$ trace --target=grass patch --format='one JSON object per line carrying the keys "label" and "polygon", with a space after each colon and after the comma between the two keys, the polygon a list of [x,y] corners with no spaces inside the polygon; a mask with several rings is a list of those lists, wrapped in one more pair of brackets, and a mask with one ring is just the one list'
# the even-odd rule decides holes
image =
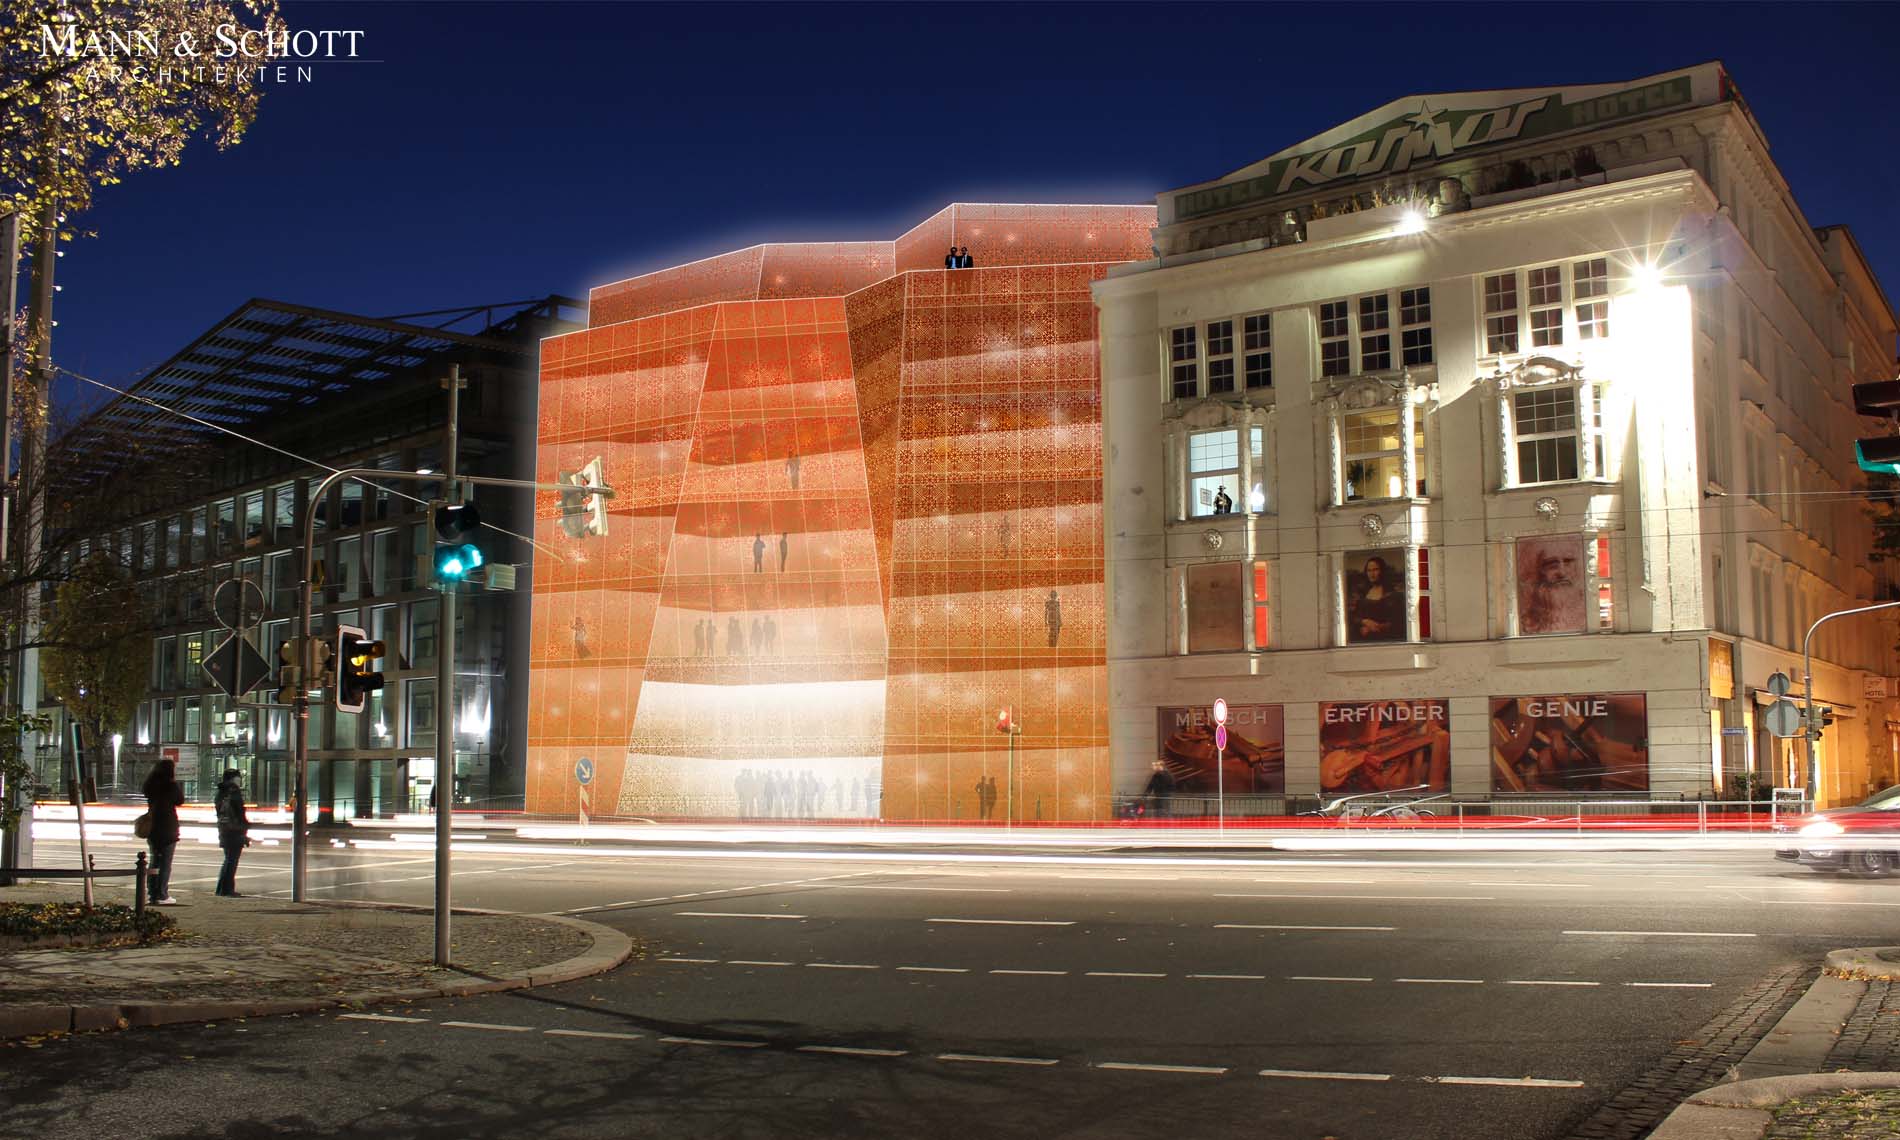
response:
{"label": "grass patch", "polygon": [[43,903],[0,903],[0,936],[30,939],[57,935],[126,936],[145,942],[163,938],[176,928],[172,916],[148,907],[140,920],[132,907],[116,904],[97,905],[88,910],[78,902],[47,902]]}

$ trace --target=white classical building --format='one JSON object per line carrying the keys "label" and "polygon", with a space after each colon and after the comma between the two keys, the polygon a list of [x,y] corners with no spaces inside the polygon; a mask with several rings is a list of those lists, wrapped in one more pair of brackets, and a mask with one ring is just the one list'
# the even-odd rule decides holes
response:
{"label": "white classical building", "polygon": [[[1878,429],[1854,415],[1850,383],[1894,376],[1896,317],[1846,229],[1810,227],[1771,160],[1763,134],[1719,63],[1619,84],[1404,97],[1219,179],[1160,195],[1156,259],[1119,267],[1096,286],[1103,360],[1112,748],[1119,787],[1137,791],[1158,759],[1186,793],[1338,795],[1422,786],[1458,797],[1727,794],[1752,772],[1764,787],[1804,783],[1799,744],[1771,736],[1764,713],[1770,674],[1789,672],[1800,696],[1802,635],[1821,614],[1888,596],[1888,575],[1867,561],[1872,535],[1851,441]],[[1895,626],[1877,616],[1830,622],[1815,635],[1815,691],[1832,719],[1819,746],[1822,801],[1839,802],[1896,781]],[[1206,709],[1218,696],[1232,705],[1227,745],[1217,753]]]}

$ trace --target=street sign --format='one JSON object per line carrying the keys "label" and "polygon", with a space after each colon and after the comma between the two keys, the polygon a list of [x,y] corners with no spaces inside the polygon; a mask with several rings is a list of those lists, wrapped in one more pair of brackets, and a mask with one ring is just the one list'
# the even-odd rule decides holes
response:
{"label": "street sign", "polygon": [[577,783],[583,787],[590,785],[594,774],[594,765],[590,758],[581,757],[576,760],[574,768],[574,775]]}
{"label": "street sign", "polygon": [[244,579],[227,579],[215,589],[212,604],[214,616],[226,629],[240,630],[255,626],[262,621],[265,611],[265,600],[261,588],[254,582]]}
{"label": "street sign", "polygon": [[1216,725],[1215,738],[1217,749],[1224,751],[1228,745],[1228,731],[1225,723]]}
{"label": "street sign", "polygon": [[1769,678],[1766,685],[1767,692],[1776,697],[1784,697],[1791,690],[1791,682],[1789,677],[1785,672],[1775,671]]}
{"label": "street sign", "polygon": [[1781,698],[1769,707],[1765,716],[1766,726],[1772,735],[1782,738],[1790,738],[1801,734],[1799,709],[1790,701]]}
{"label": "street sign", "polygon": [[269,663],[244,639],[234,634],[211,651],[202,662],[203,670],[217,686],[233,698],[240,698],[265,681],[270,673]]}
{"label": "street sign", "polygon": [[1746,736],[1747,731],[1744,727],[1736,726],[1732,727],[1726,726],[1721,729],[1721,735],[1725,737],[1732,736]]}
{"label": "street sign", "polygon": [[1216,724],[1224,726],[1228,718],[1228,706],[1224,698],[1217,698],[1213,705],[1213,718]]}

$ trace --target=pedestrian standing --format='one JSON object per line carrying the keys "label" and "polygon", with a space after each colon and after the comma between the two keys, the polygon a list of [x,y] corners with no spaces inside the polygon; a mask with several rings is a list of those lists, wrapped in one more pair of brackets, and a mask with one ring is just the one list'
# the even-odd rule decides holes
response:
{"label": "pedestrian standing", "polygon": [[184,802],[184,790],[176,778],[176,761],[170,758],[161,758],[143,784],[142,791],[147,800],[150,825],[147,840],[151,861],[151,875],[148,880],[149,900],[154,905],[177,906],[179,901],[169,895],[169,888],[174,854],[179,838],[178,806]]}
{"label": "pedestrian standing", "polygon": [[217,883],[216,894],[225,897],[243,897],[235,890],[235,877],[242,850],[249,845],[247,813],[242,792],[240,770],[228,768],[223,775],[216,794],[215,804],[219,842],[223,855],[223,864]]}

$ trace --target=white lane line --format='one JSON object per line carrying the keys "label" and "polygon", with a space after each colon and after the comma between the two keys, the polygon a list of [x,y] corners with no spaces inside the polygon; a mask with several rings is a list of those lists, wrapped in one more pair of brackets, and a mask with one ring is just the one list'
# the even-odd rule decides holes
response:
{"label": "white lane line", "polygon": [[900,966],[895,969],[901,972],[915,972],[961,974],[970,972],[969,968],[954,968],[911,966]]}
{"label": "white lane line", "polygon": [[1279,884],[1294,883],[1336,885],[1350,884],[1367,885],[1378,883],[1382,880],[1354,878],[1309,878],[1301,876],[1275,878],[1256,878],[1254,882]]}
{"label": "white lane line", "polygon": [[744,960],[727,960],[726,964],[738,966],[781,967],[789,967],[795,964],[788,961]]}
{"label": "white lane line", "polygon": [[544,1035],[597,1039],[626,1040],[635,1040],[642,1039],[643,1035],[635,1033],[625,1033],[605,1031],[595,1031],[564,1029],[549,1029],[544,1031]]}
{"label": "white lane line", "polygon": [[1506,980],[1503,984],[1517,986],[1548,986],[1571,987],[1596,987],[1602,984],[1598,981],[1562,980]]}
{"label": "white lane line", "polygon": [[533,1026],[455,1021],[445,1021],[440,1024],[444,1027],[460,1028],[491,1031],[523,1033],[535,1031]]}
{"label": "white lane line", "polygon": [[1288,980],[1322,982],[1348,982],[1369,983],[1375,980],[1371,977],[1347,976],[1289,976]]}
{"label": "white lane line", "polygon": [[1873,901],[1837,901],[1802,899],[1761,899],[1756,901],[1772,905],[1846,906],[1881,907],[1900,907],[1900,903]]}
{"label": "white lane line", "polygon": [[1226,1067],[1133,1063],[1111,1062],[1097,1062],[1091,1067],[1108,1070],[1193,1074],[1222,1075],[1230,1070]]}
{"label": "white lane line", "polygon": [[1076,925],[1073,920],[1062,921],[1052,920],[1007,920],[934,917],[925,920],[931,923],[989,925],[1043,926],[1063,927]]}
{"label": "white lane line", "polygon": [[1757,937],[1756,933],[1743,932],[1671,931],[1586,930],[1585,930],[1563,930],[1562,935],[1669,937],[1753,938]]}
{"label": "white lane line", "polygon": [[339,1015],[339,1019],[359,1020],[380,1022],[401,1023],[425,1023],[429,1019],[423,1018],[365,1013],[347,1013]]}
{"label": "white lane line", "polygon": [[1554,1088],[1583,1088],[1583,1081],[1529,1078],[1479,1077],[1460,1076],[1429,1076],[1421,1079],[1426,1083],[1515,1087]]}
{"label": "white lane line", "polygon": [[1066,976],[1069,971],[1059,970],[995,969],[987,972],[994,975],[1031,976]]}
{"label": "white lane line", "polygon": [[1402,977],[1394,979],[1395,983],[1406,984],[1434,984],[1457,985],[1484,985],[1484,979],[1442,978],[1408,978]]}
{"label": "white lane line", "polygon": [[[1129,881],[1177,881],[1181,876],[1167,875],[1150,875],[1103,873],[1094,874],[1062,874],[1054,877],[1061,879],[1082,880]],[[214,864],[206,863],[208,867]]]}
{"label": "white lane line", "polygon": [[902,1050],[816,1045],[802,1045],[795,1051],[863,1057],[905,1057],[909,1051]]}
{"label": "white lane line", "polygon": [[1052,1066],[1060,1063],[1055,1059],[1031,1058],[994,1055],[983,1055],[952,1053],[938,1054],[936,1059],[942,1061],[1002,1064],[1037,1066]]}
{"label": "white lane line", "polygon": [[1192,979],[1215,980],[1265,980],[1266,975],[1228,974],[1188,974],[1187,978]]}
{"label": "white lane line", "polygon": [[1388,926],[1318,925],[1229,924],[1223,923],[1214,925],[1214,929],[1286,930],[1313,931],[1372,932],[1394,932],[1396,927]]}
{"label": "white lane line", "polygon": [[1713,983],[1646,982],[1625,982],[1625,986],[1637,988],[1712,988]]}
{"label": "white lane line", "polygon": [[1427,895],[1379,895],[1361,894],[1339,895],[1323,895],[1308,893],[1215,893],[1211,897],[1220,898],[1286,899],[1300,899],[1330,902],[1348,902],[1365,900],[1386,901],[1495,901],[1495,896]]}
{"label": "white lane line", "polygon": [[882,968],[878,965],[817,962],[805,963],[806,968],[834,969],[845,970],[876,970]]}
{"label": "white lane line", "polygon": [[708,964],[716,964],[721,960],[713,959],[678,957],[663,957],[656,960],[665,963]]}
{"label": "white lane line", "polygon": [[1165,978],[1169,975],[1162,973],[1100,971],[1088,971],[1084,976],[1097,977],[1136,978],[1155,979]]}
{"label": "white lane line", "polygon": [[806,915],[767,913],[726,912],[696,912],[682,911],[673,913],[677,916],[698,917],[745,918],[752,919],[783,920],[805,920]]}
{"label": "white lane line", "polygon": [[1393,1079],[1390,1074],[1351,1072],[1313,1071],[1270,1069],[1264,1069],[1258,1073],[1263,1077],[1356,1081],[1389,1081]]}
{"label": "white lane line", "polygon": [[659,1039],[662,1043],[751,1049],[764,1047],[767,1043],[763,1041],[706,1039],[671,1036],[664,1036]]}
{"label": "white lane line", "polygon": [[895,891],[941,892],[952,893],[1013,893],[1013,888],[977,888],[866,884],[841,884],[831,889]]}

